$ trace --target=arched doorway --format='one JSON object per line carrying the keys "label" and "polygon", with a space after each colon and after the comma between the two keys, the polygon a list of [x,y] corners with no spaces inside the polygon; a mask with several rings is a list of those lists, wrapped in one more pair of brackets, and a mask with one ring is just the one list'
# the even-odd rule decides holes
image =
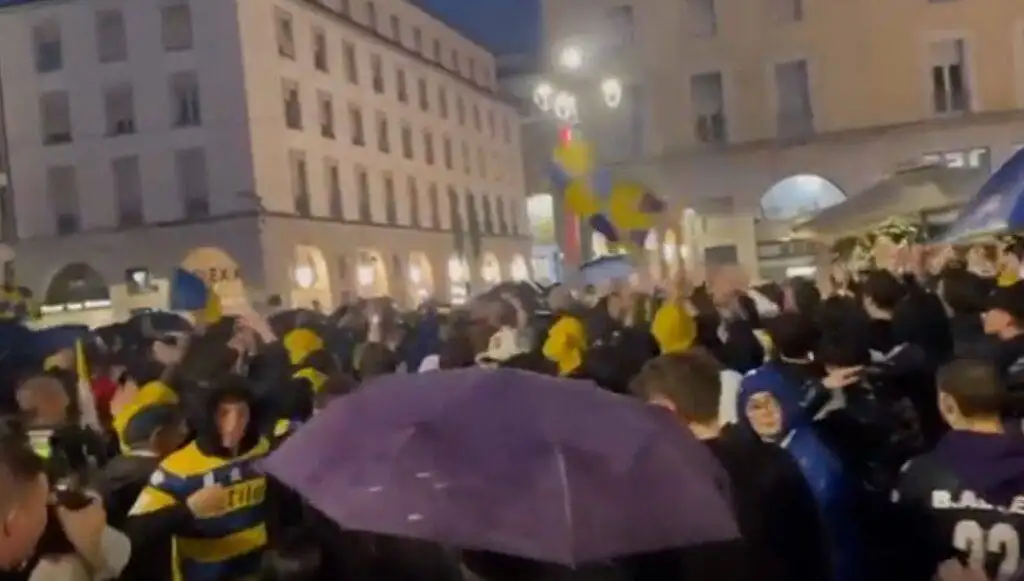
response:
{"label": "arched doorway", "polygon": [[520,254],[515,254],[512,259],[510,265],[510,277],[512,280],[517,282],[529,280],[530,276],[528,264],[525,258]]}
{"label": "arched doorway", "polygon": [[322,251],[317,247],[310,245],[296,245],[294,252],[294,263],[291,267],[290,278],[292,282],[292,308],[306,308],[326,312],[333,308],[332,299],[332,287],[326,260]]}
{"label": "arched doorway", "polygon": [[823,177],[813,174],[798,174],[782,179],[769,188],[761,197],[760,206],[762,217],[767,220],[786,221],[812,214],[823,209],[845,201],[848,197],[838,186]]}
{"label": "arched doorway", "polygon": [[356,269],[357,295],[361,298],[372,298],[388,296],[390,288],[388,276],[387,266],[380,252],[375,250],[364,250],[359,253]]}
{"label": "arched doorway", "polygon": [[408,279],[407,291],[409,295],[410,304],[415,306],[421,304],[424,300],[433,295],[435,291],[433,274],[431,265],[426,255],[422,252],[414,252],[410,254],[407,272],[407,281]]}
{"label": "arched doorway", "polygon": [[501,265],[496,256],[489,252],[484,254],[481,260],[480,269],[481,279],[487,288],[496,285],[502,281]]}
{"label": "arched doorway", "polygon": [[468,299],[469,295],[470,269],[465,259],[458,255],[454,255],[449,258],[448,265],[449,293],[449,300],[453,305],[464,304]]}
{"label": "arched doorway", "polygon": [[200,247],[191,251],[180,264],[181,268],[191,272],[204,281],[209,289],[216,293],[224,305],[234,302],[247,300],[247,295],[244,283],[244,274],[239,264],[225,251],[217,247]]}
{"label": "arched doorway", "polygon": [[[71,263],[58,270],[47,284],[40,307],[40,313],[44,318],[46,325],[73,324],[84,324],[92,326],[107,324],[111,315],[110,309],[112,305],[109,286],[102,275],[90,265],[83,263]],[[15,311],[21,311],[28,308],[28,303],[15,307]]]}

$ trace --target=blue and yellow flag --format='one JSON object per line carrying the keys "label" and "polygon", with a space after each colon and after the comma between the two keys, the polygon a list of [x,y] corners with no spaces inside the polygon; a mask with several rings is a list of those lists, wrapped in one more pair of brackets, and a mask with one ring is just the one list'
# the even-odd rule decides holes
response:
{"label": "blue and yellow flag", "polygon": [[223,314],[221,299],[200,277],[191,272],[178,268],[173,273],[170,283],[170,309],[177,311],[189,311],[195,313],[197,322],[213,323],[219,320]]}

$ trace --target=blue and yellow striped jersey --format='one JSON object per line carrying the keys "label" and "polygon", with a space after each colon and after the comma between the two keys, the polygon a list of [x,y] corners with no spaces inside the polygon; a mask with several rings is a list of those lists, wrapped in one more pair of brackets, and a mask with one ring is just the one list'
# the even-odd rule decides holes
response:
{"label": "blue and yellow striped jersey", "polygon": [[164,459],[140,495],[128,516],[143,516],[186,502],[190,495],[202,488],[217,485],[226,487],[230,496],[229,506],[221,513],[207,518],[193,518],[187,528],[177,532],[173,540],[172,564],[175,581],[213,581],[257,573],[263,550],[267,542],[266,478],[256,469],[255,462],[270,452],[269,440],[263,439],[248,452],[232,459],[207,456],[194,442]]}

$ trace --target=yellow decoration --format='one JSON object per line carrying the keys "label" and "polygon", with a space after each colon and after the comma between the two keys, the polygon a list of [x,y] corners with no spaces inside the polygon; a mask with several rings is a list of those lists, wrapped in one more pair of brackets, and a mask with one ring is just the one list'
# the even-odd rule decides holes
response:
{"label": "yellow decoration", "polygon": [[575,140],[565,144],[561,145],[555,149],[554,156],[555,161],[560,165],[564,172],[571,177],[575,178],[589,175],[593,168],[593,155],[590,147],[583,140]]}
{"label": "yellow decoration", "polygon": [[566,206],[572,213],[581,218],[586,219],[600,211],[600,207],[591,192],[585,181],[581,180],[573,180],[564,192]]}
{"label": "yellow decoration", "polygon": [[640,211],[641,201],[646,192],[645,188],[635,183],[626,182],[613,184],[608,203],[609,219],[620,233],[650,229],[653,224],[651,216]]}

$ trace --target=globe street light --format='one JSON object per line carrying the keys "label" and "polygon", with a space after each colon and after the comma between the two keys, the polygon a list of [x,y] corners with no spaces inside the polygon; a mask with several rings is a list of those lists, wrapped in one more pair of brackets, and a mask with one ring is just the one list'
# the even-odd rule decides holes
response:
{"label": "globe street light", "polygon": [[623,94],[623,89],[621,81],[616,78],[605,78],[601,84],[601,92],[604,98],[605,104],[610,108],[617,108],[621,105]]}
{"label": "globe street light", "polygon": [[549,112],[552,108],[551,98],[556,90],[548,83],[545,82],[538,85],[534,90],[533,97],[535,105],[544,112]]}
{"label": "globe street light", "polygon": [[582,49],[576,46],[569,46],[564,48],[563,48],[559,55],[558,62],[564,68],[571,71],[577,71],[583,67],[584,55]]}

